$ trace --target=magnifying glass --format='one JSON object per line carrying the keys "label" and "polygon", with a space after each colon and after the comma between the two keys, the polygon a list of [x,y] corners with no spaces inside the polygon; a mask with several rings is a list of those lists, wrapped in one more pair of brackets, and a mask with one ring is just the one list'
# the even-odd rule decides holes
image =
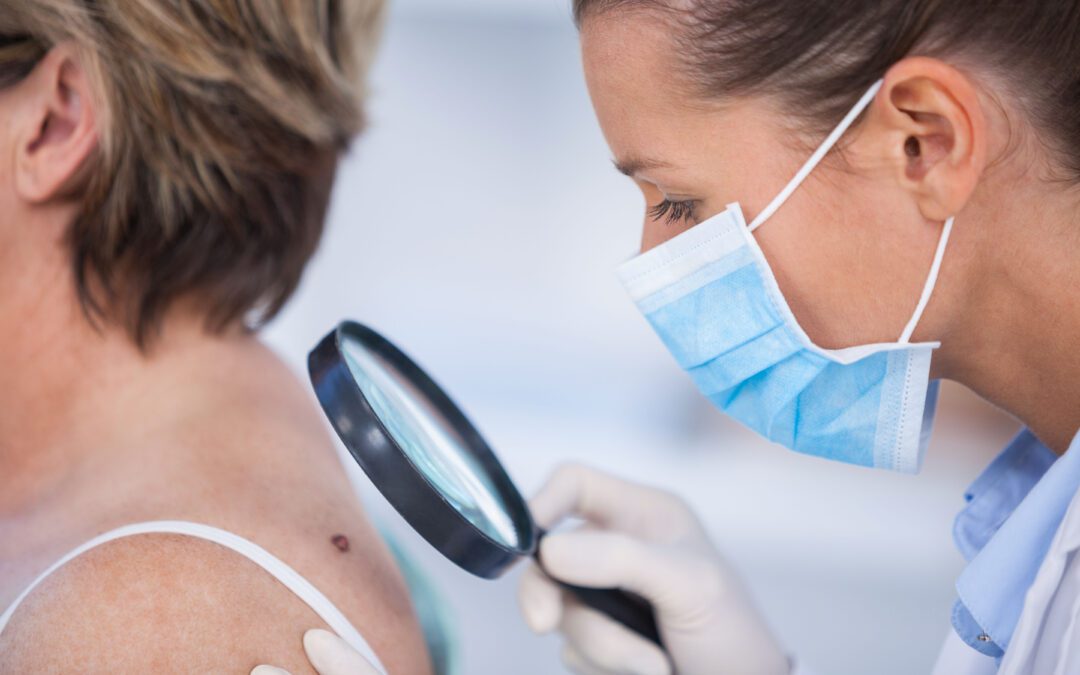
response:
{"label": "magnifying glass", "polygon": [[[410,358],[374,330],[354,322],[343,322],[326,336],[308,356],[309,372],[318,400],[344,445],[384,497],[425,540],[464,570],[484,578],[495,579],[517,561],[530,556],[539,562],[539,542],[545,533],[533,522],[527,504],[486,442],[448,395]],[[557,582],[584,604],[607,615],[642,636],[662,646],[651,604],[636,594],[613,588],[599,590]]]}

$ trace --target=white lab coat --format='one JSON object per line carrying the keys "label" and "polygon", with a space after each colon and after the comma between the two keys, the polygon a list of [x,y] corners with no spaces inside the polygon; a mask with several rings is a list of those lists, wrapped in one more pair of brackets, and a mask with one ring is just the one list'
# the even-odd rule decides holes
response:
{"label": "white lab coat", "polygon": [[1080,675],[1080,493],[1073,498],[1033,584],[1026,596],[1023,610],[1002,663],[1000,675]]}
{"label": "white lab coat", "polygon": [[950,630],[932,675],[1080,675],[1080,493],[1074,497],[1026,596],[1022,612],[999,669],[994,659],[980,654],[961,641],[954,631]]}

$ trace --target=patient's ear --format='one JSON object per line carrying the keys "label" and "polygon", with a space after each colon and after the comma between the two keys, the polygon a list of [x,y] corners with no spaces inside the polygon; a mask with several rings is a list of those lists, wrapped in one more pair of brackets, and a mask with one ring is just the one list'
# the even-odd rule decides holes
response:
{"label": "patient's ear", "polygon": [[82,167],[98,146],[97,114],[91,81],[81,54],[72,43],[60,43],[52,48],[19,87],[19,95],[25,102],[13,124],[17,125],[14,131],[14,180],[16,193],[30,203],[41,203],[66,196]]}
{"label": "patient's ear", "polygon": [[882,135],[883,148],[891,164],[897,167],[896,179],[912,196],[924,217],[932,221],[943,221],[961,210],[971,196],[985,167],[987,126],[976,88],[964,74],[945,63],[932,58],[912,57],[898,62],[887,72],[884,84],[874,103],[875,131]]}

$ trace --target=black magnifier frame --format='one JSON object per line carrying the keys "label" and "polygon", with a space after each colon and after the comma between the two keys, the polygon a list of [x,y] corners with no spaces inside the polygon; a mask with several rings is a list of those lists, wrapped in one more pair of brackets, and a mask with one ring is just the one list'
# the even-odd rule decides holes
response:
{"label": "black magnifier frame", "polygon": [[[534,524],[528,506],[490,447],[467,417],[430,376],[397,347],[370,327],[346,320],[324,337],[308,356],[309,375],[321,407],[350,454],[393,507],[426,541],[464,570],[488,580],[499,576],[524,556],[538,558],[539,542],[545,533]],[[345,356],[345,341],[353,341],[396,371],[464,442],[467,453],[483,470],[506,509],[516,535],[516,546],[497,540],[469,521],[415,463],[384,423],[359,386]],[[555,581],[587,605],[606,614],[657,645],[662,644],[651,604],[639,596],[619,589],[586,588]]]}
{"label": "black magnifier frame", "polygon": [[[462,568],[482,578],[497,578],[514,562],[535,552],[538,541],[537,529],[526,509],[524,500],[487,444],[462,412],[435,382],[406,355],[390,342],[370,328],[354,322],[344,322],[322,340],[309,356],[309,372],[318,398],[333,427],[353,457],[388,501],[425,540]],[[520,546],[509,546],[492,538],[466,518],[410,459],[360,390],[344,357],[343,339],[352,339],[379,356],[413,385],[464,440],[473,457],[487,473],[500,497],[507,503]]]}

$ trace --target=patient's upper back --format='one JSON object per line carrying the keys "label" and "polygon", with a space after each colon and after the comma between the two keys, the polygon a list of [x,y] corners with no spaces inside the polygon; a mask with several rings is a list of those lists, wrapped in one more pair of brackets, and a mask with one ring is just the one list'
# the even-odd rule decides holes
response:
{"label": "patient's upper back", "polygon": [[[244,378],[223,377],[221,383],[196,382],[198,404],[169,420],[165,413],[159,434],[140,445],[102,451],[37,511],[0,524],[0,610],[32,579],[59,556],[101,532],[133,522],[148,520],[188,520],[212,525],[250,540],[283,560],[325,594],[372,645],[391,673],[429,673],[427,653],[402,578],[376,531],[367,520],[335,454],[320,415],[295,379],[271,360],[263,372],[246,372]],[[169,535],[150,535],[109,544],[65,566],[29,597],[0,639],[0,658],[27,658],[25,645],[46,645],[53,631],[64,638],[52,654],[112,663],[123,654],[135,666],[140,658],[197,651],[207,660],[226,659],[215,671],[230,670],[234,662],[284,649],[282,665],[299,657],[302,631],[322,624],[315,615],[270,576],[237,555],[207,542],[179,541]],[[293,673],[304,672],[304,660]]]}

